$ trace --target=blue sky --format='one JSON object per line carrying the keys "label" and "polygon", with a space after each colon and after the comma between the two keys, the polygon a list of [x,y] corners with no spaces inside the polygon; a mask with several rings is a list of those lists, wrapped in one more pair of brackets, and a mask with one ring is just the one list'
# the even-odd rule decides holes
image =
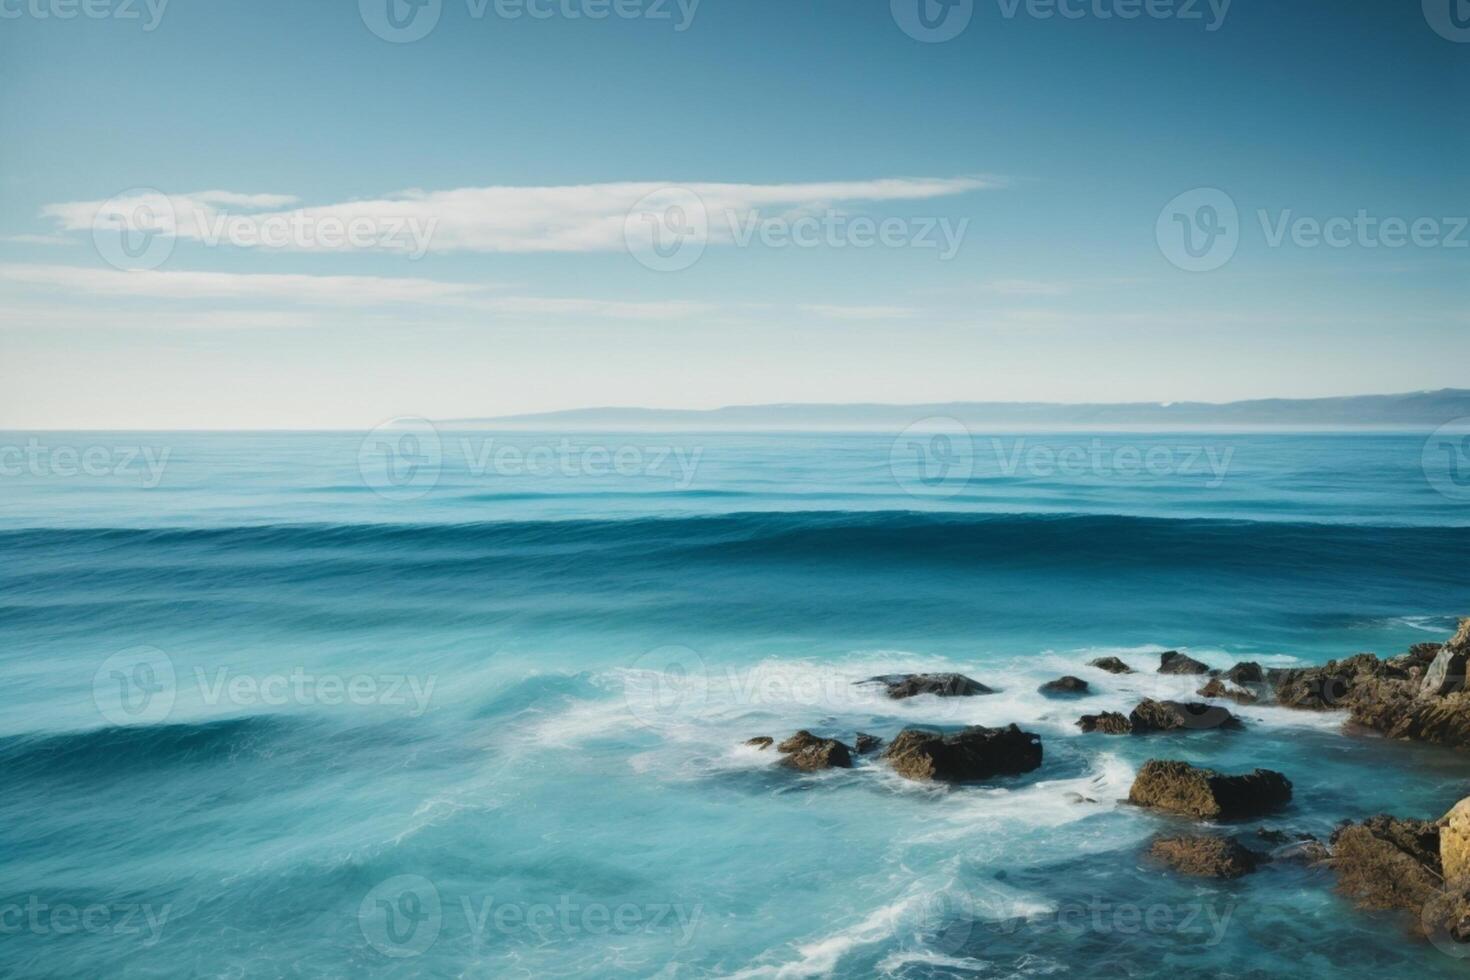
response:
{"label": "blue sky", "polygon": [[[9,427],[358,427],[400,415],[458,417],[607,404],[694,407],[771,401],[1204,400],[1410,390],[1466,384],[1470,198],[1470,34],[1417,3],[1312,0],[1156,1],[1155,16],[1121,17],[1141,0],[1061,0],[1070,17],[1043,1],[975,0],[967,27],[941,44],[904,33],[905,0],[630,0],[597,21],[598,0],[523,0],[548,17],[531,17],[516,0],[437,0],[439,20],[423,39],[393,44],[368,28],[389,1],[102,0],[67,20],[67,0],[0,0],[0,424]],[[670,236],[693,228],[703,249],[687,268],[652,268],[638,229]],[[1220,212],[1199,188],[1223,191],[1233,231],[1194,262],[1167,236],[1188,230],[1198,251]],[[119,220],[158,252],[127,256],[115,248]],[[240,236],[295,219],[285,245],[259,245]],[[327,239],[329,222],[354,219],[364,237],[352,248]],[[1336,220],[1340,245],[1317,241],[1311,223]],[[668,209],[695,196],[704,224]],[[1418,231],[1401,247],[1384,220]]]}

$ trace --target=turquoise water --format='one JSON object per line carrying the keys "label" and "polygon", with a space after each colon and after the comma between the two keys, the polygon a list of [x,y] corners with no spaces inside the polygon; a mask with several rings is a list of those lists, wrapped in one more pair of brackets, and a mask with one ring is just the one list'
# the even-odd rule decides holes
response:
{"label": "turquoise water", "polygon": [[[0,494],[0,976],[899,976],[1457,975],[1463,965],[1405,937],[1398,919],[1355,912],[1333,895],[1327,873],[1282,863],[1229,883],[1173,878],[1140,858],[1152,835],[1181,825],[1118,804],[1144,759],[1168,755],[1230,771],[1263,764],[1294,780],[1292,808],[1258,825],[1326,834],[1337,821],[1383,811],[1431,817],[1470,793],[1470,758],[1346,733],[1334,716],[1245,707],[1246,730],[1131,739],[1079,734],[1075,716],[1170,692],[1156,675],[1110,676],[1083,665],[1106,653],[1148,668],[1168,648],[1225,667],[1239,658],[1286,666],[1442,638],[1470,606],[1470,502],[1447,472],[1426,472],[1425,433],[976,434],[968,441],[861,434],[514,434],[446,431],[367,439],[360,434],[0,434]],[[1014,722],[1043,735],[1045,764],[1029,775],[951,789],[905,782],[874,760],[847,771],[797,776],[741,742],[806,727],[848,739],[858,730],[889,737],[906,725]],[[986,699],[887,701],[853,682],[877,673],[958,669],[1002,691]],[[1098,692],[1081,702],[1046,701],[1035,686],[1064,672],[1085,676]]]}

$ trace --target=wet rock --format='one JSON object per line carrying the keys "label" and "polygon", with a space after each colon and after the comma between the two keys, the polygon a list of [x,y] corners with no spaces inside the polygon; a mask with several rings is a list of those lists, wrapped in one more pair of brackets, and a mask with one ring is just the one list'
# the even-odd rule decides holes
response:
{"label": "wet rock", "polygon": [[1265,682],[1265,672],[1259,663],[1253,662],[1239,662],[1222,674],[1224,679],[1238,685],[1261,684]]}
{"label": "wet rock", "polygon": [[1105,734],[1131,734],[1132,726],[1127,716],[1117,712],[1104,712],[1099,714],[1085,715],[1080,718],[1077,723],[1083,732],[1099,732]]}
{"label": "wet rock", "polygon": [[1455,805],[1440,821],[1439,854],[1443,874],[1447,881],[1470,876],[1470,796]]}
{"label": "wet rock", "polygon": [[1422,696],[1411,680],[1374,679],[1362,680],[1352,689],[1348,702],[1350,716],[1354,722],[1376,730],[1389,737],[1462,748],[1470,747],[1470,692],[1462,691],[1440,697]]}
{"label": "wet rock", "polygon": [[774,741],[773,737],[765,736],[759,736],[748,739],[744,744],[750,746],[763,750],[770,747]]}
{"label": "wet rock", "polygon": [[1371,654],[1364,653],[1316,667],[1266,670],[1266,676],[1277,703],[1289,707],[1312,710],[1323,710],[1346,707],[1354,690],[1361,682],[1374,679],[1407,680],[1407,671],[1389,665]]}
{"label": "wet rock", "polygon": [[858,754],[867,754],[875,750],[881,745],[883,740],[879,737],[867,733],[857,732],[855,740],[855,749]]}
{"label": "wet rock", "polygon": [[1332,856],[1329,847],[1313,835],[1302,833],[1292,834],[1274,829],[1260,828],[1255,832],[1258,839],[1272,846],[1270,856],[1272,860],[1313,865],[1321,862]]}
{"label": "wet rock", "polygon": [[1065,675],[1055,680],[1049,681],[1038,688],[1040,693],[1050,696],[1078,696],[1090,693],[1089,685],[1086,681],[1071,675]]}
{"label": "wet rock", "polygon": [[1180,761],[1150,760],[1140,770],[1130,790],[1128,802],[1200,819],[1232,819],[1258,816],[1284,806],[1291,799],[1291,783],[1280,773],[1259,768],[1245,775],[1225,775],[1210,769],[1199,768]]}
{"label": "wet rock", "polygon": [[1128,674],[1136,672],[1119,658],[1111,656],[1094,659],[1089,662],[1089,666],[1095,667],[1114,674]]}
{"label": "wet rock", "polygon": [[964,675],[953,673],[883,675],[868,680],[885,684],[889,698],[902,699],[924,694],[931,694],[939,696],[971,696],[993,694],[994,690]]}
{"label": "wet rock", "polygon": [[805,730],[801,730],[779,744],[776,749],[785,756],[781,761],[782,765],[804,771],[813,771],[830,768],[848,768],[852,766],[851,751],[848,746],[834,739],[821,738]]}
{"label": "wet rock", "polygon": [[1242,727],[1240,722],[1225,708],[1200,702],[1156,701],[1145,698],[1130,714],[1131,731],[1135,734],[1184,730],[1204,730],[1222,728],[1232,729]]}
{"label": "wet rock", "polygon": [[1068,802],[1076,804],[1089,804],[1096,803],[1096,800],[1073,791],[1069,791],[1065,796]]}
{"label": "wet rock", "polygon": [[1247,705],[1256,703],[1259,699],[1259,695],[1254,691],[1231,681],[1217,677],[1212,679],[1195,693],[1201,697],[1231,700],[1238,704]]}
{"label": "wet rock", "polygon": [[1183,874],[1228,879],[1237,878],[1254,871],[1265,858],[1248,849],[1235,836],[1223,837],[1211,835],[1193,836],[1164,838],[1154,841],[1149,850],[1150,856]]}
{"label": "wet rock", "polygon": [[1209,667],[1205,664],[1176,651],[1168,651],[1161,655],[1158,673],[1179,675],[1188,674],[1209,674]]}
{"label": "wet rock", "polygon": [[1351,823],[1339,828],[1332,836],[1333,851],[1330,863],[1337,875],[1339,890],[1367,909],[1402,909],[1418,914],[1438,892],[1442,877],[1439,855],[1439,827],[1431,821],[1401,819],[1380,814],[1355,825]]}
{"label": "wet rock", "polygon": [[892,740],[884,756],[899,774],[914,780],[967,781],[1023,773],[1033,770],[1041,764],[1043,752],[1040,737],[1013,724],[1002,728],[970,727],[958,732],[947,734],[909,727]]}

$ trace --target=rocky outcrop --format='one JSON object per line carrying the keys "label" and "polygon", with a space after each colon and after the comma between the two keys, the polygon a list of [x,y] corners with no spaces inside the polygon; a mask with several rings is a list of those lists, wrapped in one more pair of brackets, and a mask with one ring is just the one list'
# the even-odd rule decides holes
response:
{"label": "rocky outcrop", "polygon": [[1439,827],[1432,821],[1398,819],[1387,815],[1379,815],[1358,823],[1349,823],[1338,829],[1332,836],[1333,854],[1330,863],[1337,875],[1339,890],[1366,908],[1406,910],[1418,914],[1439,891],[1442,879],[1439,851]]}
{"label": "rocky outcrop", "polygon": [[1136,671],[1120,659],[1114,656],[1108,656],[1091,660],[1088,665],[1115,674],[1130,674]]}
{"label": "rocky outcrop", "polygon": [[883,755],[898,773],[910,779],[956,782],[986,779],[999,775],[1019,774],[1033,770],[1042,763],[1042,747],[1040,737],[1013,724],[1002,728],[970,727],[958,732],[947,734],[909,727],[893,739]]}
{"label": "rocky outcrop", "polygon": [[1050,696],[1080,696],[1090,693],[1089,685],[1086,681],[1071,675],[1066,675],[1041,685],[1038,689],[1040,693]]}
{"label": "rocky outcrop", "polygon": [[1077,723],[1084,732],[1100,732],[1106,734],[1145,734],[1157,732],[1241,728],[1240,722],[1225,708],[1198,702],[1157,701],[1145,698],[1128,716],[1113,712],[1082,716]]}
{"label": "rocky outcrop", "polygon": [[1346,707],[1354,690],[1360,682],[1377,679],[1407,680],[1409,675],[1406,669],[1388,664],[1371,654],[1364,653],[1316,667],[1267,670],[1266,675],[1277,703],[1290,707],[1314,710],[1322,710]]}
{"label": "rocky outcrop", "polygon": [[1451,642],[1440,649],[1427,667],[1420,685],[1420,694],[1429,697],[1437,697],[1455,693],[1465,689],[1466,664],[1470,656],[1470,642],[1466,642],[1464,626]]}
{"label": "rocky outcrop", "polygon": [[747,740],[744,744],[759,749],[763,750],[770,747],[773,743],[774,739],[768,736],[757,736]]}
{"label": "rocky outcrop", "polygon": [[1279,830],[1260,828],[1256,832],[1257,839],[1273,847],[1270,853],[1271,860],[1312,865],[1318,864],[1330,858],[1331,852],[1327,845],[1311,834],[1289,834]]}
{"label": "rocky outcrop", "polygon": [[1150,856],[1182,874],[1227,879],[1237,878],[1254,871],[1267,858],[1248,849],[1235,836],[1223,837],[1211,835],[1162,838],[1154,841],[1149,850]]}
{"label": "rocky outcrop", "polygon": [[1462,800],[1439,821],[1439,856],[1443,875],[1448,881],[1470,876],[1470,797]]}
{"label": "rocky outcrop", "polygon": [[1243,686],[1216,676],[1196,692],[1198,696],[1209,698],[1230,700],[1238,704],[1245,705],[1255,704],[1259,699],[1259,694]]}
{"label": "rocky outcrop", "polygon": [[931,694],[942,697],[953,696],[971,696],[993,694],[994,690],[964,675],[953,673],[885,675],[872,678],[868,681],[885,685],[888,697],[895,699],[903,699],[923,694]]}
{"label": "rocky outcrop", "polygon": [[1176,651],[1168,651],[1161,655],[1158,673],[1176,675],[1201,674],[1209,674],[1210,668],[1205,664]]}
{"label": "rocky outcrop", "polygon": [[852,766],[851,749],[843,743],[834,739],[821,738],[805,730],[801,730],[779,744],[776,749],[785,757],[780,761],[782,765],[803,771],[813,771],[830,768],[848,768]]}
{"label": "rocky outcrop", "polygon": [[881,745],[883,740],[879,737],[861,732],[856,733],[854,748],[859,755],[867,754],[875,750]]}
{"label": "rocky outcrop", "polygon": [[1242,775],[1225,775],[1210,769],[1198,768],[1181,761],[1150,760],[1140,770],[1130,790],[1129,803],[1201,819],[1235,819],[1259,816],[1284,806],[1291,799],[1291,784],[1282,773],[1261,769]]}

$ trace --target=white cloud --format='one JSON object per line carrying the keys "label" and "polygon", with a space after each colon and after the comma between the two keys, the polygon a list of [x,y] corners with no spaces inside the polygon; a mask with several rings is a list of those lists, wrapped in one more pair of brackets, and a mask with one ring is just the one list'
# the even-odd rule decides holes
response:
{"label": "white cloud", "polygon": [[537,187],[493,186],[428,192],[414,189],[380,198],[279,210],[294,197],[213,191],[176,195],[144,190],[106,200],[50,204],[41,211],[64,231],[81,232],[118,225],[217,244],[299,251],[387,250],[409,252],[581,252],[619,250],[627,247],[628,235],[653,235],[653,223],[667,220],[670,206],[684,207],[678,217],[706,230],[711,244],[728,244],[746,217],[765,207],[786,212],[899,201],[919,201],[1004,186],[1005,180],[987,175],[776,184],[629,182]]}
{"label": "white cloud", "polygon": [[485,286],[422,279],[366,276],[321,276],[294,274],[256,274],[147,270],[123,270],[54,265],[0,264],[0,280],[95,294],[170,299],[243,299],[351,306],[370,306],[398,302],[445,302],[481,293]]}

